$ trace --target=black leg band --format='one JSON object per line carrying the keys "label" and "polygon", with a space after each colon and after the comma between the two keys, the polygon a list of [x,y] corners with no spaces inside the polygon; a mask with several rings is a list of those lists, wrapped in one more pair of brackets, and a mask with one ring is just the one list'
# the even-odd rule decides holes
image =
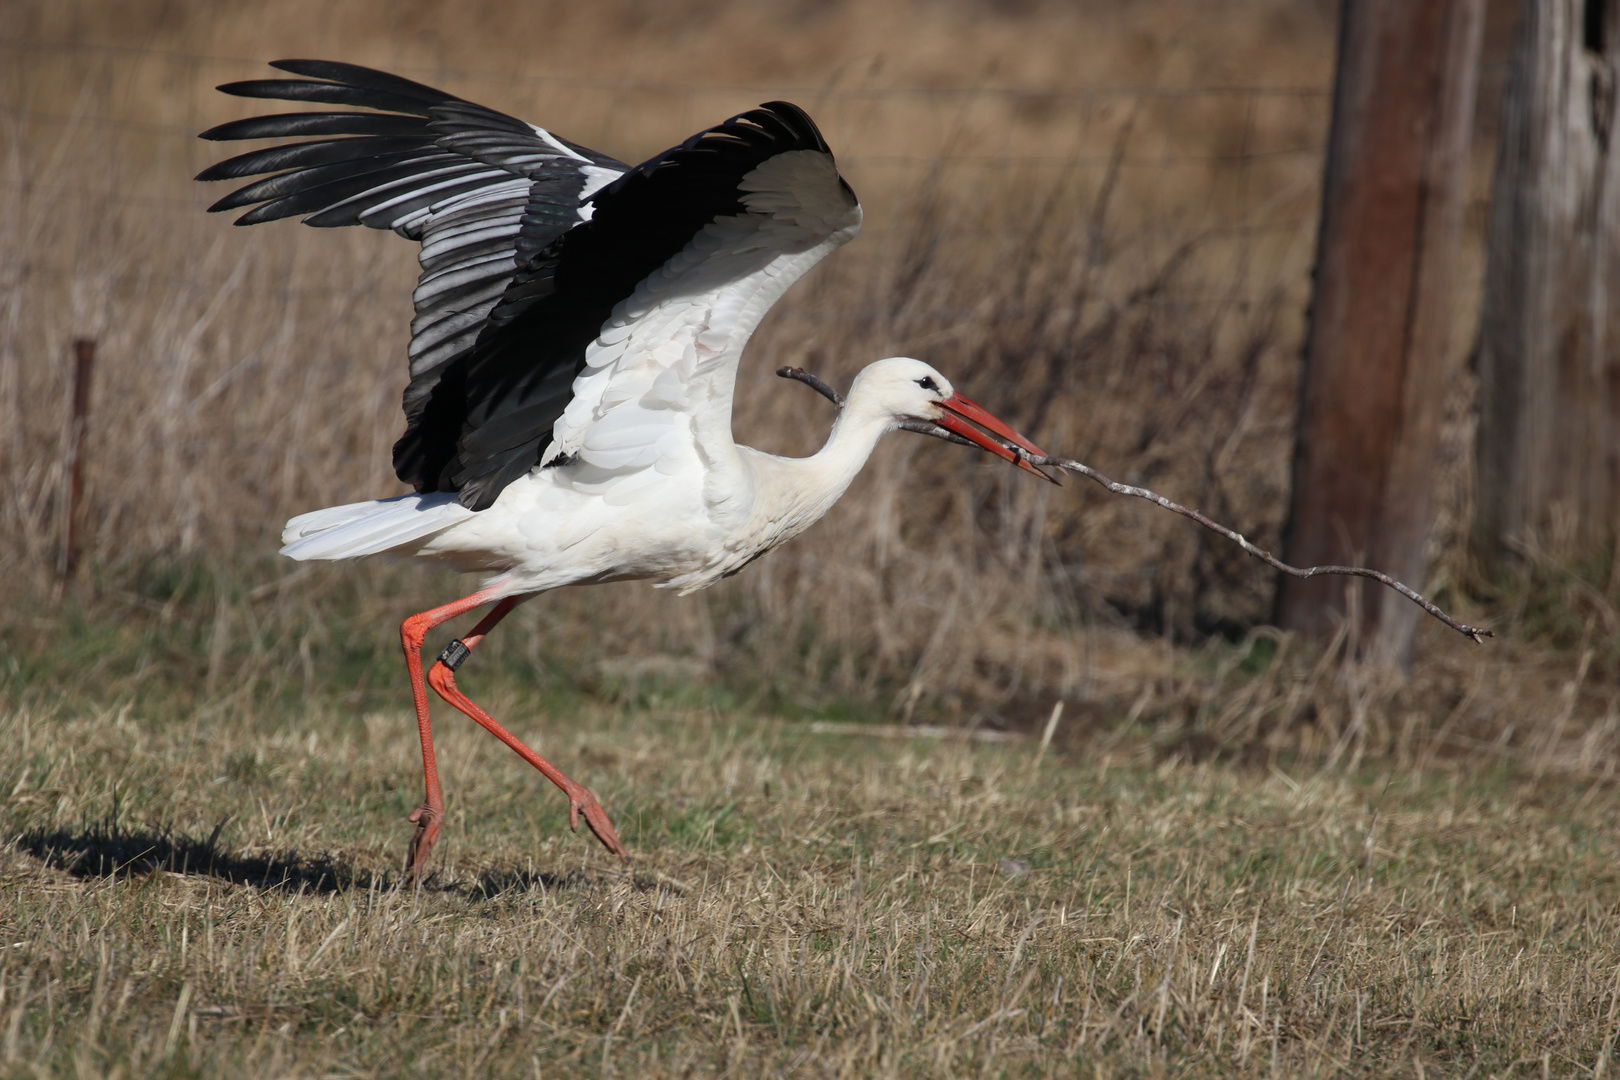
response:
{"label": "black leg band", "polygon": [[446,665],[452,672],[456,671],[459,667],[471,653],[471,649],[459,639],[451,641],[444,649],[438,657],[438,661]]}

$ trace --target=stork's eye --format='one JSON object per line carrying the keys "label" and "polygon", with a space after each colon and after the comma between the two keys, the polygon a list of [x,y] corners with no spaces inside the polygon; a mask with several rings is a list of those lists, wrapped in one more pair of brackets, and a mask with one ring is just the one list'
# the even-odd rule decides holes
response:
{"label": "stork's eye", "polygon": [[939,388],[935,382],[931,377],[924,377],[915,381],[917,385],[926,390],[933,392],[938,392]]}

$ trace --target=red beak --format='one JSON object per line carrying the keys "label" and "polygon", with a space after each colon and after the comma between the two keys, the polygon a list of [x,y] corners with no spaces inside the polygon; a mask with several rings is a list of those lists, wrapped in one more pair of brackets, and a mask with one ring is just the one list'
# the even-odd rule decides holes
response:
{"label": "red beak", "polygon": [[1005,444],[986,435],[981,427],[1039,457],[1047,457],[1045,453],[987,410],[959,394],[954,394],[937,403],[948,412],[933,422],[1035,475],[1054,483],[1054,479],[1035,467]]}

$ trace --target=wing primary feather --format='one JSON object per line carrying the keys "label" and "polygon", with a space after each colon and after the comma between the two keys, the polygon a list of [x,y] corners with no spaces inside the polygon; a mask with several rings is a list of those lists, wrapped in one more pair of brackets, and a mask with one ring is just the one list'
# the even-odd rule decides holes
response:
{"label": "wing primary feather", "polygon": [[260,116],[226,123],[202,132],[198,137],[212,141],[236,140],[311,135],[374,135],[387,136],[422,135],[424,123],[420,117],[377,113],[336,112],[332,113],[310,112]]}
{"label": "wing primary feather", "polygon": [[380,157],[413,151],[432,150],[433,140],[416,136],[395,137],[347,138],[284,145],[253,151],[224,160],[198,174],[196,180],[204,182],[238,178],[294,168],[308,167]]}
{"label": "wing primary feather", "polygon": [[378,183],[400,167],[431,159],[414,150],[405,153],[367,157],[359,168],[352,162],[310,167],[281,173],[247,185],[225,196],[209,207],[209,212],[218,212],[282,197],[334,181],[363,176],[379,178]]}
{"label": "wing primary feather", "polygon": [[499,130],[524,135],[534,140],[534,131],[531,125],[508,115],[486,107],[458,99],[449,99],[433,107],[431,127],[445,135],[464,130],[484,131]]}
{"label": "wing primary feather", "polygon": [[220,85],[216,89],[229,95],[248,98],[304,101],[328,104],[347,105],[428,117],[436,106],[421,99],[338,83],[297,80],[249,80]]}
{"label": "wing primary feather", "polygon": [[298,59],[271,61],[269,66],[297,75],[347,84],[413,98],[433,104],[460,99],[444,92],[404,78],[362,66],[333,61]]}
{"label": "wing primary feather", "polygon": [[237,220],[236,224],[243,225],[338,209],[347,214],[347,220],[318,222],[317,227],[358,223],[358,213],[353,206],[343,206],[350,198],[384,186],[401,177],[408,178],[414,174],[414,167],[409,165],[361,173],[295,190],[284,196],[270,200]]}

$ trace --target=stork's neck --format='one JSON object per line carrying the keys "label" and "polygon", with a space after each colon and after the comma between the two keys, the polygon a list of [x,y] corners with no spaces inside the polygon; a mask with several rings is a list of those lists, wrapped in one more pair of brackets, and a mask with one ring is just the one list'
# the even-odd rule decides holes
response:
{"label": "stork's neck", "polygon": [[865,465],[881,436],[893,428],[895,423],[892,417],[869,407],[863,408],[863,402],[856,398],[845,403],[834,423],[826,442],[820,451],[805,460],[805,464],[826,488],[830,496],[825,509],[838,499]]}
{"label": "stork's neck", "polygon": [[791,529],[792,536],[823,516],[845,491],[868,460],[880,437],[895,425],[893,417],[852,394],[840,412],[822,449],[806,458],[784,458],[760,454],[755,462],[756,489],[753,519],[755,523],[775,522]]}

